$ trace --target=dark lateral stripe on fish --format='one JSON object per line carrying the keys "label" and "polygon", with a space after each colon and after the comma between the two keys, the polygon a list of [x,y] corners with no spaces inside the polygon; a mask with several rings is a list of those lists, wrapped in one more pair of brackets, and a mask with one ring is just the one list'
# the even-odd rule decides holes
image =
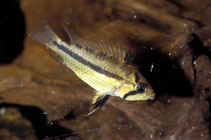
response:
{"label": "dark lateral stripe on fish", "polygon": [[61,50],[76,60],[92,69],[97,72],[102,73],[100,74],[105,74],[105,75],[119,80],[123,79],[123,78],[119,76],[109,72],[105,70],[98,66],[97,66],[86,60],[77,54],[73,52],[64,46],[65,45],[59,44],[55,41],[53,41],[53,45],[57,46],[57,48]]}
{"label": "dark lateral stripe on fish", "polygon": [[126,99],[128,96],[137,94],[139,92],[135,91],[131,91],[127,93],[123,96],[123,99]]}

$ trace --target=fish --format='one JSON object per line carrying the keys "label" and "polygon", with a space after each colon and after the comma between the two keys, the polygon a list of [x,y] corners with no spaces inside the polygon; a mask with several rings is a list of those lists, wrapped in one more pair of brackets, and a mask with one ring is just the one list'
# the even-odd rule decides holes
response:
{"label": "fish", "polygon": [[133,57],[131,51],[125,51],[119,48],[114,45],[107,42],[101,41],[95,41],[90,39],[86,39],[81,37],[74,32],[67,26],[63,26],[69,38],[69,43],[61,39],[49,26],[45,20],[41,17],[42,28],[36,30],[30,33],[29,35],[32,39],[36,40],[42,44],[55,53],[59,57],[58,61],[74,72],[79,78],[95,90],[95,95],[92,100],[92,104],[89,112],[87,116],[91,114],[103,106],[106,102],[111,96],[118,97],[122,99],[130,101],[148,100],[152,100],[156,97],[153,89],[146,79],[131,63]]}

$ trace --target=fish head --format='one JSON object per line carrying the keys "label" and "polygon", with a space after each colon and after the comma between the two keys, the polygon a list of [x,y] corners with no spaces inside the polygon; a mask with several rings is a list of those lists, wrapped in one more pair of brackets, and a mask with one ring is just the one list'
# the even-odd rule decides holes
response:
{"label": "fish head", "polygon": [[126,100],[134,101],[141,100],[154,100],[155,96],[155,94],[152,88],[145,78],[140,74],[137,72],[134,73],[136,74],[132,74],[128,77],[127,82],[124,82],[119,90],[119,93],[120,97]]}

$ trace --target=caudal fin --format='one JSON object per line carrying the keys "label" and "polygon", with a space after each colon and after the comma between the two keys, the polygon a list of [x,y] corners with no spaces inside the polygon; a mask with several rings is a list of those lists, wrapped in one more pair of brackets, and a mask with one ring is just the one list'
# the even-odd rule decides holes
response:
{"label": "caudal fin", "polygon": [[54,32],[48,25],[45,20],[41,17],[42,26],[38,28],[35,28],[31,29],[30,34],[29,32],[29,36],[33,39],[38,41],[44,45],[46,45],[48,48],[50,44],[51,45],[53,41],[58,41],[59,38],[58,37]]}

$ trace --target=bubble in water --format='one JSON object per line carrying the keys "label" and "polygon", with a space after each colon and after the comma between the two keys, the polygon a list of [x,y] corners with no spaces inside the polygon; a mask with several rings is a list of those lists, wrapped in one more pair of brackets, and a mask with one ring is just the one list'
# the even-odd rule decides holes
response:
{"label": "bubble in water", "polygon": [[162,136],[164,134],[161,132],[159,132],[159,136]]}
{"label": "bubble in water", "polygon": [[51,125],[55,124],[51,121],[50,124]]}
{"label": "bubble in water", "polygon": [[0,115],[4,115],[6,113],[6,109],[5,108],[1,108],[0,111]]}
{"label": "bubble in water", "polygon": [[203,135],[205,134],[201,133],[201,137],[205,136]]}
{"label": "bubble in water", "polygon": [[138,17],[135,15],[133,15],[133,19],[136,19]]}
{"label": "bubble in water", "polygon": [[152,72],[154,67],[154,66],[153,62],[151,65],[150,72]]}
{"label": "bubble in water", "polygon": [[171,101],[171,99],[168,99],[167,102],[170,103]]}
{"label": "bubble in water", "polygon": [[175,69],[177,69],[177,68],[173,63],[172,67]]}
{"label": "bubble in water", "polygon": [[183,65],[186,63],[183,61],[182,64]]}
{"label": "bubble in water", "polygon": [[196,127],[194,126],[192,126],[192,129],[196,129]]}
{"label": "bubble in water", "polygon": [[184,46],[184,44],[182,44],[178,47],[183,48]]}
{"label": "bubble in water", "polygon": [[154,137],[153,134],[150,134],[150,138],[152,139]]}

